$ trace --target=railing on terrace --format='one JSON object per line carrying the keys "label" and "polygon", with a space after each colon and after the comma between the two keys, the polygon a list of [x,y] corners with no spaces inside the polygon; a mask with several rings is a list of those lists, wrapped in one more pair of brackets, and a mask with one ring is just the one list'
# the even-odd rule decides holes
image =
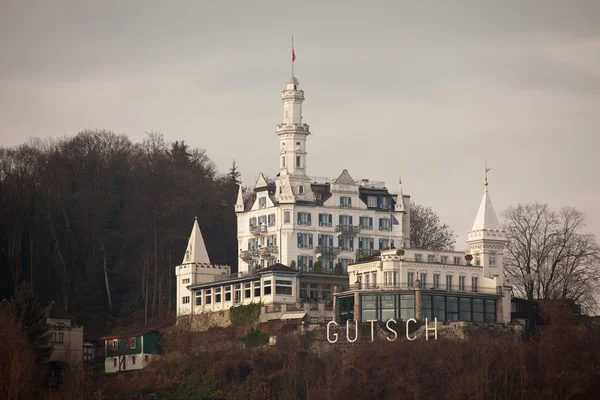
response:
{"label": "railing on terrace", "polygon": [[347,267],[339,266],[333,268],[333,269],[328,266],[315,267],[311,268],[304,266],[300,266],[298,269],[300,273],[316,273],[320,274],[341,275],[347,275]]}
{"label": "railing on terrace", "polygon": [[258,275],[257,271],[253,270],[254,271],[239,272],[226,275],[215,276],[213,280],[215,282],[229,280],[233,279],[249,277],[258,276]]}
{"label": "railing on terrace", "polygon": [[240,252],[240,258],[242,258],[244,260],[250,259],[258,257],[259,253],[258,254],[258,249],[250,249],[248,250],[244,250]]}
{"label": "railing on terrace", "polygon": [[454,263],[454,260],[447,260],[449,261],[444,263],[438,260],[434,261],[429,261],[425,258],[418,259],[413,257],[411,258],[412,257],[400,256],[403,261],[419,263],[430,264],[436,264],[453,266],[454,265],[468,266],[477,267],[482,267],[479,265],[475,265],[473,262],[469,263],[465,261],[462,257],[459,264]]}
{"label": "railing on terrace", "polygon": [[444,284],[441,284],[437,287],[429,283],[425,285],[416,282],[410,283],[405,282],[401,283],[380,282],[374,283],[358,282],[350,285],[356,290],[412,290],[419,289],[423,292],[455,293],[467,293],[498,294],[498,288],[485,288],[479,287],[454,285],[448,286]]}
{"label": "railing on terrace", "polygon": [[250,232],[253,234],[262,234],[267,232],[267,226],[265,225],[254,225],[250,226]]}
{"label": "railing on terrace", "polygon": [[357,258],[360,257],[367,257],[374,256],[377,252],[378,256],[380,254],[380,250],[368,249],[358,249],[356,252]]}
{"label": "railing on terrace", "polygon": [[350,235],[354,235],[359,234],[361,230],[360,226],[356,225],[351,225],[339,224],[341,225],[336,225],[336,232],[339,232],[343,234]]}
{"label": "railing on terrace", "polygon": [[339,254],[341,250],[337,247],[331,246],[318,246],[316,252],[321,254],[321,255],[326,257],[329,256],[335,256]]}
{"label": "railing on terrace", "polygon": [[278,247],[276,246],[264,246],[259,249],[259,253],[262,255],[277,255],[278,251]]}

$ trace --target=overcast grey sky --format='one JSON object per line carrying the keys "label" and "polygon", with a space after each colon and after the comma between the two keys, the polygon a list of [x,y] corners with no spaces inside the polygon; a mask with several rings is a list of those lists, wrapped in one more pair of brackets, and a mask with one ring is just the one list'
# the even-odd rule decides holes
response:
{"label": "overcast grey sky", "polygon": [[518,202],[544,201],[556,208],[568,204],[588,213],[588,230],[600,237],[599,129],[600,125],[600,1],[328,1],[64,1],[0,0],[0,145],[20,145],[28,137],[75,135],[79,130],[104,128],[127,134],[135,142],[143,139],[147,130],[162,132],[168,141],[181,140],[206,150],[221,171],[226,171],[235,157],[246,185],[253,185],[259,171],[274,176],[278,171],[278,141],[274,128],[283,115],[279,96],[290,74],[290,36],[294,34],[296,55],[295,72],[305,93],[304,119],[311,127],[307,164],[309,176],[338,176],[345,167],[355,179],[385,180],[394,192],[401,172],[405,190],[417,202],[430,206],[460,235],[457,249],[462,249],[482,197],[484,158],[490,166],[490,191],[497,213]]}

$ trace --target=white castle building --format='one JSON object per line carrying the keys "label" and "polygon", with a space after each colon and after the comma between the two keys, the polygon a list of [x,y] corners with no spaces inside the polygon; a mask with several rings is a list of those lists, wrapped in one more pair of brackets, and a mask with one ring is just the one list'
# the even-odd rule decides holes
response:
{"label": "white castle building", "polygon": [[468,236],[466,252],[434,251],[410,248],[410,196],[403,194],[401,182],[396,193],[390,193],[383,183],[366,179],[354,180],[345,168],[337,179],[314,178],[307,175],[307,139],[310,134],[309,126],[301,119],[304,94],[293,75],[281,95],[284,108],[284,116],[276,131],[279,141],[279,172],[273,180],[260,173],[253,192],[245,202],[240,187],[236,204],[239,272],[232,275],[229,266],[211,265],[197,222],[195,222],[183,263],[177,267],[177,316],[213,311],[223,311],[235,305],[257,302],[283,309],[298,310],[298,303],[334,301],[335,320],[357,319],[366,321],[375,317],[385,320],[392,315],[404,319],[436,316],[438,320],[507,321],[510,315],[510,288],[504,284],[503,250],[506,242],[506,237],[499,224],[488,193],[486,176],[484,196],[473,227]]}
{"label": "white castle building", "polygon": [[410,248],[384,251],[372,260],[349,265],[349,279],[353,284],[351,290],[335,295],[336,320],[342,322],[352,319],[363,321],[396,319],[405,321],[411,318],[444,321],[510,322],[510,307],[511,287],[504,279],[503,251],[508,240],[499,223],[489,195],[486,176],[484,195],[472,228],[468,235],[466,252],[448,251],[438,251]]}

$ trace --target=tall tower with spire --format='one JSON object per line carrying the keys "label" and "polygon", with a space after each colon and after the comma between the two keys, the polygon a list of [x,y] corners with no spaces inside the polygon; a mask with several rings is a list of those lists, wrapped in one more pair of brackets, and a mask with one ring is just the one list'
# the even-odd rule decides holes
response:
{"label": "tall tower with spire", "polygon": [[472,228],[467,237],[468,252],[473,256],[473,264],[483,266],[483,275],[488,278],[498,278],[498,284],[502,286],[504,274],[503,254],[507,241],[506,233],[502,228],[499,222],[494,209],[488,189],[488,183],[487,174],[490,169],[485,166],[484,194]]}
{"label": "tall tower with spire", "polygon": [[312,195],[310,189],[310,180],[306,174],[307,166],[307,138],[310,134],[309,125],[303,122],[302,111],[302,104],[305,98],[304,91],[300,89],[298,81],[293,72],[293,63],[295,59],[295,54],[292,46],[292,73],[285,90],[281,92],[281,99],[283,103],[283,119],[277,126],[276,134],[279,138],[279,176],[277,180],[277,191],[276,196],[288,199],[293,195],[294,199],[307,200],[312,200]]}

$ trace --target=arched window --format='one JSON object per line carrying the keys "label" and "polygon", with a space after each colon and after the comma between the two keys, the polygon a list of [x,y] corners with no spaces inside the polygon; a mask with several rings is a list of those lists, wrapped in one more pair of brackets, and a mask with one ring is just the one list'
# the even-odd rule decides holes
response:
{"label": "arched window", "polygon": [[279,186],[279,194],[282,194],[282,186]]}
{"label": "arched window", "polygon": [[304,192],[304,187],[303,185],[299,185],[298,190],[299,194],[303,194]]}

